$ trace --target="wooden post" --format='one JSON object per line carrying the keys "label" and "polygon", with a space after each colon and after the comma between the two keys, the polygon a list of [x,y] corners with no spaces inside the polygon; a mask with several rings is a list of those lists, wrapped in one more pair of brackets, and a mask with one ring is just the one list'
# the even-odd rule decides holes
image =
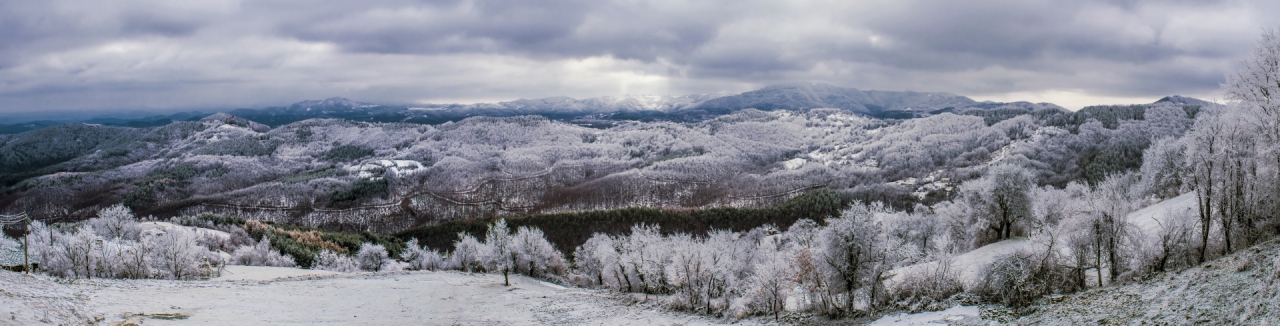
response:
{"label": "wooden post", "polygon": [[24,274],[30,274],[31,265],[30,264],[28,248],[27,249],[28,243],[27,236],[25,233],[23,236],[24,266]]}

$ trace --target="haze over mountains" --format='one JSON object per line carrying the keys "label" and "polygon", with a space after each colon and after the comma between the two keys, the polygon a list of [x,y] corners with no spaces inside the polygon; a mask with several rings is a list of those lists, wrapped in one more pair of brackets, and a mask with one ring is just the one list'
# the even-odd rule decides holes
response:
{"label": "haze over mountains", "polygon": [[[948,111],[958,112],[972,108],[984,109],[1013,108],[1031,111],[1066,109],[1050,103],[1008,102],[979,102],[964,96],[946,93],[861,90],[818,83],[792,83],[772,86],[738,94],[726,92],[678,96],[654,95],[628,95],[575,99],[563,96],[493,103],[404,105],[367,103],[341,98],[302,101],[286,107],[248,108],[225,111],[230,114],[273,127],[313,118],[334,118],[370,122],[403,122],[421,124],[436,124],[478,116],[501,117],[535,115],[591,127],[608,127],[619,121],[652,121],[699,122],[748,108],[766,111],[782,109],[803,110],[818,108],[834,108],[865,116],[883,118],[916,118]],[[137,127],[161,126],[176,121],[195,121],[214,113],[194,111],[165,115],[161,114],[129,118],[57,119],[0,122],[0,134],[14,134],[72,122]],[[1201,105],[1208,102],[1173,95],[1164,101]]]}

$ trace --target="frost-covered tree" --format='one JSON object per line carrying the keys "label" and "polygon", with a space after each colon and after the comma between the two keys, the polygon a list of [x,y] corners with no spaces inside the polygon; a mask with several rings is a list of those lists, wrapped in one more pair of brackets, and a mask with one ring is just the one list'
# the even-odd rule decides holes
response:
{"label": "frost-covered tree", "polygon": [[[1108,280],[1113,281],[1131,266],[1127,265],[1132,254],[1141,248],[1132,248],[1143,244],[1139,241],[1134,241],[1134,230],[1130,227],[1129,214],[1135,210],[1136,201],[1134,187],[1136,180],[1136,175],[1130,174],[1116,174],[1098,183],[1093,191],[1086,199],[1086,214],[1091,215],[1093,232],[1095,239],[1095,249],[1099,252],[1097,259],[1100,265],[1105,258],[1107,268],[1109,273]],[[1101,266],[1098,267],[1099,279],[1101,279]]]}
{"label": "frost-covered tree", "polygon": [[408,264],[407,269],[412,270],[425,270],[432,271],[442,269],[446,267],[445,261],[445,257],[438,251],[419,246],[417,238],[413,238],[406,242],[404,250],[401,255],[404,261]]}
{"label": "frost-covered tree", "polygon": [[806,248],[813,248],[816,244],[818,233],[820,228],[819,224],[811,219],[806,218],[798,220],[792,224],[785,234],[788,240],[799,247]]}
{"label": "frost-covered tree", "polygon": [[1223,143],[1222,135],[1226,126],[1217,118],[1220,114],[1215,112],[1201,114],[1193,128],[1184,139],[1187,146],[1186,165],[1188,169],[1188,186],[1196,193],[1198,210],[1200,243],[1198,261],[1205,261],[1209,238],[1209,231],[1212,224],[1214,215],[1213,206],[1216,193],[1220,167],[1219,157]]}
{"label": "frost-covered tree", "polygon": [[[1233,228],[1239,228],[1242,245],[1249,245],[1260,236],[1256,226],[1265,223],[1276,223],[1280,218],[1280,201],[1274,200],[1280,193],[1280,27],[1264,31],[1249,57],[1242,61],[1239,69],[1228,75],[1223,90],[1230,106],[1244,112],[1244,116],[1226,114],[1226,120],[1230,125],[1221,136],[1227,139],[1218,153],[1229,160],[1220,163],[1226,171],[1220,178],[1228,185],[1221,194],[1225,199],[1218,202],[1219,221],[1223,226],[1225,250],[1231,251]],[[1188,153],[1193,151],[1189,143]],[[1234,219],[1231,225],[1225,224]]]}
{"label": "frost-covered tree", "polygon": [[389,256],[385,247],[379,244],[367,243],[362,243],[355,257],[359,265],[362,270],[375,272],[381,270],[385,262]]}
{"label": "frost-covered tree", "polygon": [[1143,153],[1143,163],[1140,169],[1141,179],[1141,187],[1144,195],[1150,195],[1163,199],[1176,197],[1181,194],[1185,181],[1185,144],[1178,138],[1165,138],[1157,141]]}
{"label": "frost-covered tree", "polygon": [[94,246],[99,239],[94,233],[92,227],[86,225],[79,228],[72,234],[54,233],[53,244],[54,250],[57,254],[53,264],[46,264],[52,272],[63,276],[92,278],[93,274]]}
{"label": "frost-covered tree", "polygon": [[603,233],[596,233],[585,242],[574,250],[574,263],[577,267],[577,272],[581,273],[591,285],[618,288],[622,287],[622,274],[625,270],[620,264],[619,257],[613,237]]}
{"label": "frost-covered tree", "polygon": [[1257,226],[1263,223],[1263,205],[1273,205],[1274,187],[1259,187],[1275,180],[1268,175],[1258,173],[1276,168],[1265,161],[1258,159],[1259,143],[1247,117],[1238,111],[1221,108],[1214,108],[1202,113],[1192,130],[1184,139],[1187,147],[1186,164],[1188,171],[1188,185],[1196,194],[1199,210],[1200,260],[1206,259],[1206,253],[1210,239],[1211,223],[1218,222],[1221,234],[1221,244],[1226,253],[1233,250],[1233,242],[1241,241],[1248,246],[1257,236]]}
{"label": "frost-covered tree", "polygon": [[677,290],[678,294],[673,304],[688,309],[695,309],[706,306],[707,296],[702,291],[711,285],[705,283],[711,282],[711,264],[705,255],[711,254],[704,249],[705,243],[686,234],[676,234],[663,239],[670,242],[669,246],[672,250],[670,261],[665,267],[665,275],[669,284]]}
{"label": "frost-covered tree", "polygon": [[772,313],[777,321],[779,312],[784,311],[787,297],[794,286],[793,277],[795,273],[795,268],[791,260],[792,255],[781,242],[779,236],[773,236],[761,241],[757,250],[757,257],[752,274],[745,284],[747,288],[744,292],[753,297],[758,305],[763,307],[762,311],[766,313]]}
{"label": "frost-covered tree", "polygon": [[1022,167],[1010,164],[998,164],[990,167],[986,175],[979,179],[968,182],[963,185],[961,191],[974,216],[974,232],[990,232],[991,242],[1007,239],[1015,235],[1015,230],[1032,212],[1030,192],[1034,184],[1028,172]]}
{"label": "frost-covered tree", "polygon": [[90,219],[85,223],[92,226],[95,232],[104,239],[118,239],[137,240],[140,229],[138,228],[136,219],[130,209],[121,204],[117,204],[98,211],[98,217]]}
{"label": "frost-covered tree", "polygon": [[836,291],[832,296],[837,300],[825,309],[831,314],[848,314],[855,310],[856,295],[858,290],[868,287],[868,305],[874,308],[880,299],[881,277],[886,270],[885,266],[890,263],[883,237],[871,211],[865,206],[856,205],[844,212],[840,218],[829,219],[820,236],[820,265],[824,271],[825,281],[829,286],[828,291]]}
{"label": "frost-covered tree", "polygon": [[514,270],[520,273],[534,277],[558,276],[563,274],[568,267],[563,256],[546,238],[542,230],[525,226],[518,229],[511,239],[512,250],[515,254]]}
{"label": "frost-covered tree", "polygon": [[146,239],[152,242],[151,260],[156,266],[155,270],[161,277],[180,280],[198,277],[201,273],[200,268],[201,264],[216,257],[204,247],[197,244],[197,236],[191,232],[183,230],[171,230],[162,234]]}
{"label": "frost-covered tree", "polygon": [[151,255],[152,243],[148,241],[135,241],[125,240],[120,243],[124,246],[124,250],[120,257],[120,264],[122,267],[122,277],[138,279],[150,277],[153,273],[152,268],[152,264],[149,259]]}
{"label": "frost-covered tree", "polygon": [[473,236],[465,233],[459,233],[459,240],[454,243],[454,250],[450,257],[450,264],[453,268],[465,271],[469,273],[484,270],[484,259],[489,253],[490,249],[486,244],[479,241]]}
{"label": "frost-covered tree", "polygon": [[618,246],[621,264],[626,267],[623,275],[629,292],[639,290],[646,293],[655,293],[664,292],[668,289],[666,276],[664,276],[666,263],[672,253],[668,244],[660,234],[658,226],[654,225],[636,225],[632,227],[631,234],[614,243]]}
{"label": "frost-covered tree", "polygon": [[[1255,46],[1250,57],[1242,61],[1240,69],[1228,75],[1223,88],[1228,100],[1259,115],[1264,134],[1274,147],[1280,139],[1280,29],[1271,29],[1265,31]],[[1280,161],[1280,155],[1273,158]]]}
{"label": "frost-covered tree", "polygon": [[505,219],[500,219],[491,225],[486,233],[485,244],[489,249],[483,259],[487,269],[502,273],[504,278],[504,286],[510,286],[509,275],[515,268],[517,261],[517,255],[513,237],[506,223]]}

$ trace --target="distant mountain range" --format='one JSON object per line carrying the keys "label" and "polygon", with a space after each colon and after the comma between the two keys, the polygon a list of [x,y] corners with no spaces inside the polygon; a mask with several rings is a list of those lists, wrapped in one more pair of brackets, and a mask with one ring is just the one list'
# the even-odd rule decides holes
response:
{"label": "distant mountain range", "polygon": [[[474,116],[493,116],[497,117],[535,115],[586,126],[601,128],[612,126],[621,121],[655,121],[698,122],[746,109],[771,110],[805,110],[819,108],[832,108],[872,117],[900,119],[921,117],[944,112],[959,112],[971,109],[1066,110],[1059,106],[1049,103],[975,101],[967,97],[948,93],[861,90],[818,83],[792,83],[766,87],[761,89],[737,94],[727,92],[680,96],[646,95],[609,96],[581,99],[554,97],[494,103],[464,104],[388,105],[360,102],[342,98],[303,101],[284,107],[270,107],[258,109],[234,109],[226,113],[272,127],[313,118],[333,118],[371,122],[401,122],[423,124],[436,124],[460,120]],[[44,120],[0,126],[0,134],[14,134],[72,122],[137,127],[149,127],[165,125],[174,121],[195,121],[214,113],[184,112],[170,115],[158,115],[132,119],[100,118],[78,121],[60,121]],[[1210,102],[1179,96],[1168,96],[1158,102],[1204,105]]]}

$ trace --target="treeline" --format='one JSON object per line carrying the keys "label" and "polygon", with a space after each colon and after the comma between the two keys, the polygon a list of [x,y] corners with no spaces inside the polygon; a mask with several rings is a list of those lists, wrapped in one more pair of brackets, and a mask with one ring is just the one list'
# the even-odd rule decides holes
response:
{"label": "treeline", "polygon": [[[819,221],[836,216],[852,202],[848,195],[830,190],[823,189],[806,193],[780,204],[764,208],[741,208],[725,207],[702,209],[667,209],[640,207],[606,210],[532,215],[524,217],[505,219],[513,227],[533,227],[543,230],[548,240],[562,252],[573,252],[574,248],[584,243],[595,233],[615,235],[629,233],[633,225],[642,224],[658,226],[666,233],[685,233],[703,236],[712,230],[745,231],[768,224],[786,228],[798,220],[807,218]],[[482,236],[495,219],[474,219],[462,221],[451,221],[409,229],[395,234],[402,239],[415,239],[427,247],[440,250],[449,250],[461,234]]]}
{"label": "treeline", "polygon": [[198,216],[178,218],[177,222],[183,225],[210,228],[241,228],[253,239],[265,239],[269,241],[272,248],[292,257],[298,266],[305,268],[311,268],[317,256],[325,250],[338,254],[351,255],[357,254],[364,245],[369,244],[381,246],[390,259],[399,258],[401,253],[405,248],[404,242],[395,236],[379,235],[367,232],[353,233],[328,231],[302,226],[283,224],[266,221],[247,220],[232,216],[206,214]]}
{"label": "treeline", "polygon": [[[38,221],[32,222],[28,241],[31,260],[39,272],[66,278],[127,278],[136,279],[155,278],[184,280],[214,277],[228,264],[241,265],[312,268],[344,272],[367,271],[391,271],[407,269],[440,268],[439,253],[429,252],[416,245],[416,241],[405,242],[395,237],[365,233],[359,234],[321,231],[309,228],[216,215],[190,216],[166,220],[139,219],[124,205],[115,205],[98,211],[98,216],[82,222],[48,224]],[[0,239],[0,250],[21,250],[22,244],[6,237]]]}

